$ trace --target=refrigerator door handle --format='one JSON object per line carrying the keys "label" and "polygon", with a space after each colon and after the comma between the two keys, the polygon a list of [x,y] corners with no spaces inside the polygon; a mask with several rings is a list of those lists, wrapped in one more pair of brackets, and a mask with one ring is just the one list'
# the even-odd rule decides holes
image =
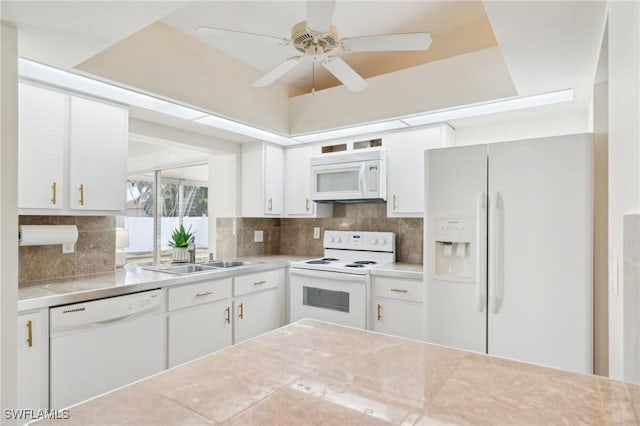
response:
{"label": "refrigerator door handle", "polygon": [[499,272],[499,262],[500,262],[498,250],[498,237],[499,233],[498,226],[498,222],[499,192],[494,190],[490,200],[490,208],[489,215],[490,219],[489,228],[489,287],[491,301],[490,305],[492,314],[497,314],[500,308],[500,301],[498,295],[498,283],[501,278]]}
{"label": "refrigerator door handle", "polygon": [[485,247],[481,244],[485,241],[484,232],[486,228],[486,193],[483,191],[478,194],[476,205],[476,261],[475,294],[476,308],[478,312],[482,312],[484,310],[485,300],[486,277],[484,271],[485,260],[483,255],[485,252]]}

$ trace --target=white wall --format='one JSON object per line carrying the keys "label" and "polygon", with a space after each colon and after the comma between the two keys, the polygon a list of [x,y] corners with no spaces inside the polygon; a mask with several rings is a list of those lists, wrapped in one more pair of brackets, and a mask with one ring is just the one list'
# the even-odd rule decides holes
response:
{"label": "white wall", "polygon": [[[371,121],[441,109],[517,95],[498,48],[490,48],[366,79],[369,86],[366,90],[355,94],[350,91],[344,85],[291,98],[289,102],[289,129],[292,134],[305,133]],[[456,80],[455,86],[449,83]]]}
{"label": "white wall", "polygon": [[608,257],[608,82],[605,81],[594,86],[594,372],[599,375],[608,376],[609,366],[608,339]]}
{"label": "white wall", "polygon": [[585,101],[571,105],[560,105],[532,108],[520,111],[501,113],[490,116],[454,121],[450,123],[456,132],[456,145],[470,145],[566,135],[571,134],[588,133],[592,131],[591,111],[588,105],[584,105]]}
{"label": "white wall", "polygon": [[609,376],[615,379],[623,379],[623,347],[623,296],[622,285],[624,278],[622,271],[623,229],[623,214],[640,207],[640,2],[609,1],[608,5],[609,11],[608,23],[609,89],[609,276]]}
{"label": "white wall", "polygon": [[247,65],[164,23],[158,22],[147,27],[78,65],[78,69],[115,81],[210,111],[249,124],[283,133],[287,132],[289,89],[285,84],[277,82],[265,88],[256,88],[251,85],[260,77],[261,73]]}
{"label": "white wall", "polygon": [[1,62],[0,67],[0,231],[2,237],[0,244],[0,405],[2,409],[16,407],[16,378],[17,338],[16,332],[17,324],[18,260],[18,246],[17,233],[18,225],[17,202],[17,153],[18,149],[17,116],[17,33],[15,29],[2,25],[0,39]]}

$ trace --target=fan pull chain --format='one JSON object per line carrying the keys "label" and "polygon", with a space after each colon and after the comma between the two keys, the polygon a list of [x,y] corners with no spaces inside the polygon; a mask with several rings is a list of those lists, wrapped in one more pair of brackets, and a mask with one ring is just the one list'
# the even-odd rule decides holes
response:
{"label": "fan pull chain", "polygon": [[316,64],[315,57],[312,63],[312,95],[315,95],[315,62]]}

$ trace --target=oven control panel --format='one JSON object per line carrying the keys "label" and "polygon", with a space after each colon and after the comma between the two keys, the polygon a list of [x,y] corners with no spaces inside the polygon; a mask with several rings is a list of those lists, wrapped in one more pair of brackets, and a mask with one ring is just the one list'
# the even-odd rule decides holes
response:
{"label": "oven control panel", "polygon": [[324,232],[324,249],[331,249],[359,250],[376,251],[395,251],[395,234],[392,232],[370,232],[348,231],[336,231],[328,230]]}

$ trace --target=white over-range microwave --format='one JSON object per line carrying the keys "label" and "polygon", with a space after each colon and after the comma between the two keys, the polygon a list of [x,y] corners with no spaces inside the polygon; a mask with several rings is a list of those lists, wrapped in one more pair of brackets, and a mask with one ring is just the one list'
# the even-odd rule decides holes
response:
{"label": "white over-range microwave", "polygon": [[376,201],[386,201],[386,150],[379,148],[374,148],[349,152],[333,153],[325,154],[319,157],[310,158],[311,176],[312,200],[318,202],[353,202]]}

